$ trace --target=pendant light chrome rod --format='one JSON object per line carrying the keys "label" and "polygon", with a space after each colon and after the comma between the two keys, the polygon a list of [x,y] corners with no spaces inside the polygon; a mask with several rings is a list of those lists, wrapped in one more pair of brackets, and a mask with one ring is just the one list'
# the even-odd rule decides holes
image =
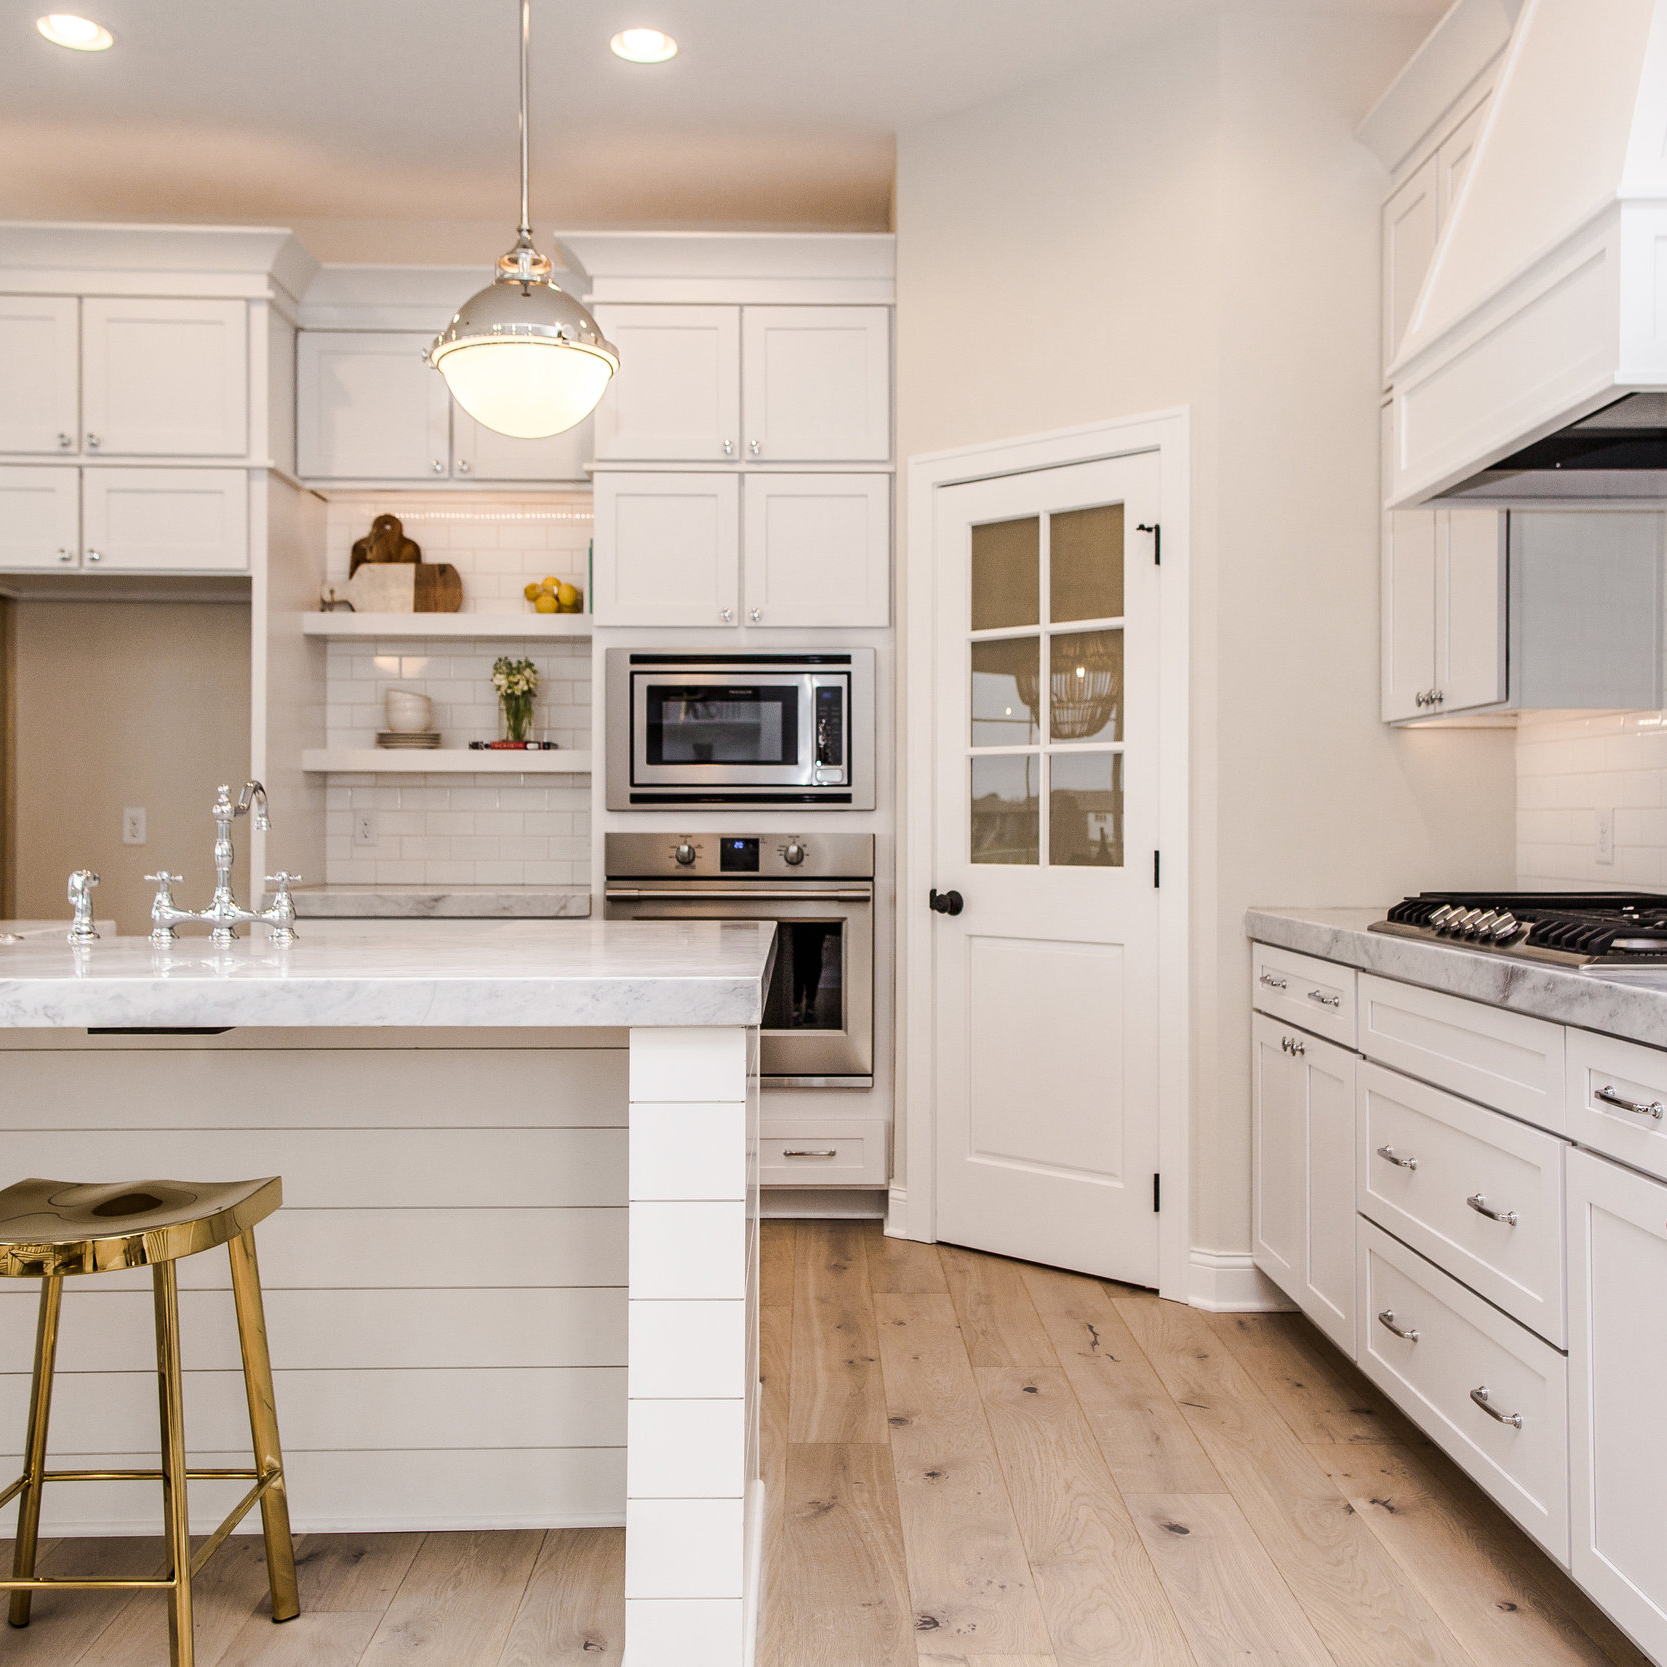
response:
{"label": "pendant light chrome rod", "polygon": [[528,56],[530,29],[530,0],[521,0],[520,59],[520,124],[519,129],[520,151],[521,207],[519,231],[523,237],[530,239],[528,121]]}

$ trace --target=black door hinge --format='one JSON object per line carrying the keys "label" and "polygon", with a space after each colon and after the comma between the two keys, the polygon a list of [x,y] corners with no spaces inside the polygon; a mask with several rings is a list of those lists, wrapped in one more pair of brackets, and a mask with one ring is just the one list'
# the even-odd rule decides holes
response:
{"label": "black door hinge", "polygon": [[1156,1214],[1161,1211],[1161,1174],[1154,1173],[1153,1180],[1153,1210]]}
{"label": "black door hinge", "polygon": [[1153,534],[1153,549],[1154,565],[1161,565],[1161,524],[1155,523],[1142,523],[1137,525],[1137,530]]}
{"label": "black door hinge", "polygon": [[1153,883],[1155,889],[1161,886],[1161,852],[1154,850],[1153,861]]}

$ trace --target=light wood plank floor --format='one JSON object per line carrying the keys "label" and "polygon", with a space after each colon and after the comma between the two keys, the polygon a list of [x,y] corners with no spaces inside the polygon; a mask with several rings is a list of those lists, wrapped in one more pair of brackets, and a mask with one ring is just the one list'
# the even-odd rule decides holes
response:
{"label": "light wood plank floor", "polygon": [[[1205,1316],[1142,1291],[961,1250],[885,1240],[873,1223],[770,1223],[764,1226],[762,1348],[768,1528],[761,1667],[1650,1667],[1543,1554],[1298,1316]],[[197,1587],[199,1667],[619,1667],[624,1539],[619,1529],[560,1532],[307,1537],[299,1548],[304,1615],[279,1628],[267,1619],[259,1539],[238,1539],[211,1564]],[[37,1596],[35,1625],[20,1633],[0,1626],[0,1663],[57,1667],[160,1667],[168,1659],[162,1607],[152,1594]],[[42,1573],[148,1568],[154,1542],[82,1541],[47,1545]]]}

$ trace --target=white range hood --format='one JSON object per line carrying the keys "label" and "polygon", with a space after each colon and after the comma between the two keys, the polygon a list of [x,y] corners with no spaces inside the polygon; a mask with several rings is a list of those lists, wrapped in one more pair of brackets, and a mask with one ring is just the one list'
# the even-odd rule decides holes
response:
{"label": "white range hood", "polygon": [[1520,502],[1667,497],[1667,308],[1667,0],[1525,0],[1477,149],[1391,372],[1394,441],[1387,497],[1396,508],[1439,500]]}

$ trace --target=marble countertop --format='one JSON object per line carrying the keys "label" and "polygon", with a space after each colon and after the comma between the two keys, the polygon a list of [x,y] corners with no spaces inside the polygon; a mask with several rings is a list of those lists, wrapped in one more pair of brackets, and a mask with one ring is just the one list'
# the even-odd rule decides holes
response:
{"label": "marble countertop", "polygon": [[348,924],[282,949],[271,944],[263,927],[225,949],[212,946],[205,935],[182,937],[172,946],[154,947],[147,938],[107,937],[82,949],[48,939],[0,945],[0,1028],[451,1026],[512,1027],[748,1026],[758,1024],[774,931],[771,922],[459,921]]}
{"label": "marble countertop", "polygon": [[321,885],[295,888],[293,895],[298,919],[467,919],[586,918],[592,913],[589,887],[519,886]]}
{"label": "marble countertop", "polygon": [[1386,917],[1388,908],[1254,908],[1246,912],[1246,935],[1255,940],[1359,968],[1380,975],[1557,1022],[1667,1048],[1667,971],[1649,968],[1590,972],[1479,949],[1445,945],[1368,931],[1369,925]]}

